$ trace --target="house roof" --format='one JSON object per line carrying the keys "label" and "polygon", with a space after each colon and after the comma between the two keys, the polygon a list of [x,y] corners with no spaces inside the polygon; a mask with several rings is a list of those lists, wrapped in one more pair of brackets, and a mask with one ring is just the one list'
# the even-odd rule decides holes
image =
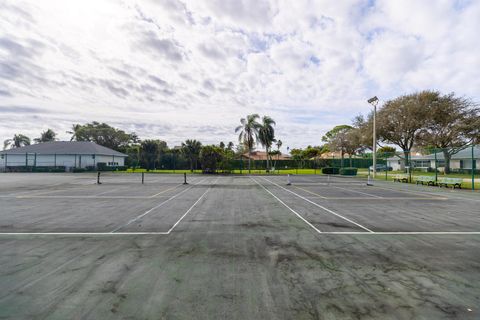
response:
{"label": "house roof", "polygon": [[[472,158],[472,151],[471,147],[468,147],[464,149],[453,155],[452,155],[451,159],[454,160],[467,159],[467,160]],[[435,158],[435,153],[432,153],[432,154],[420,156],[413,156],[412,155],[411,160],[434,160]],[[476,159],[480,159],[480,146],[475,146],[474,149],[474,158]],[[444,157],[443,152],[438,152],[436,155],[437,160],[444,160]],[[393,156],[395,157],[388,158],[387,160],[398,160],[401,158],[397,156]]]}
{"label": "house roof", "polygon": [[[253,160],[266,160],[266,157],[267,153],[262,151],[253,151],[250,156],[248,152],[241,155],[247,159],[249,158]],[[291,159],[290,156],[289,156],[281,154],[279,155],[273,155],[271,156],[273,160],[289,160]]]}
{"label": "house roof", "polygon": [[93,142],[75,141],[56,141],[54,142],[50,142],[42,143],[1,151],[0,150],[0,154],[23,154],[27,153],[48,154],[88,154],[107,155],[123,157],[127,157],[127,155],[125,154],[97,144]]}

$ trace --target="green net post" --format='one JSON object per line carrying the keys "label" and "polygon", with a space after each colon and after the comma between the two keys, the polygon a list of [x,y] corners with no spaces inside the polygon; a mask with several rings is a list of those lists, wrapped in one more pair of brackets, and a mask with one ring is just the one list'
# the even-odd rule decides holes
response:
{"label": "green net post", "polygon": [[144,172],[142,172],[142,179],[141,180],[143,185],[144,183]]}
{"label": "green net post", "polygon": [[439,183],[438,182],[438,168],[437,155],[437,151],[435,148],[434,152],[435,162],[435,184]]}

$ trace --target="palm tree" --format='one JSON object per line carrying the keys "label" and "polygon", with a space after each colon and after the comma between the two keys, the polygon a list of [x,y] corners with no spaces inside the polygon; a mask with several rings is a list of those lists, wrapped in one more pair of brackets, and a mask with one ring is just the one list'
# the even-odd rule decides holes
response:
{"label": "palm tree", "polygon": [[79,134],[83,127],[82,125],[78,124],[73,124],[72,127],[71,131],[66,131],[67,133],[72,134],[70,141],[79,141]]}
{"label": "palm tree", "polygon": [[278,152],[277,156],[277,160],[279,159],[280,151],[281,145],[282,147],[283,142],[279,139],[276,143],[277,148]]}
{"label": "palm tree", "polygon": [[194,164],[196,164],[198,160],[202,146],[201,142],[196,140],[191,140],[187,139],[183,144],[182,142],[182,152],[190,161],[190,169],[192,173],[194,169]]}
{"label": "palm tree", "polygon": [[269,169],[269,151],[272,145],[275,140],[274,133],[274,127],[276,123],[275,122],[271,117],[267,116],[263,116],[261,125],[259,129],[258,139],[262,145],[263,145],[266,150],[267,166],[266,164],[267,170],[268,171]]}
{"label": "palm tree", "polygon": [[47,129],[47,130],[42,132],[40,137],[39,138],[35,138],[34,141],[37,143],[41,143],[55,141],[56,139],[56,133],[51,129]]}
{"label": "palm tree", "polygon": [[24,146],[30,145],[30,138],[22,134],[15,134],[13,138],[12,139],[8,139],[4,141],[4,149],[7,149],[9,146],[13,148],[18,148]]}
{"label": "palm tree", "polygon": [[257,121],[260,115],[256,114],[252,114],[240,119],[241,125],[236,128],[235,133],[240,131],[239,138],[239,142],[243,143],[246,148],[248,149],[249,157],[248,161],[249,173],[251,172],[251,154],[256,141],[258,137],[259,130],[261,126]]}

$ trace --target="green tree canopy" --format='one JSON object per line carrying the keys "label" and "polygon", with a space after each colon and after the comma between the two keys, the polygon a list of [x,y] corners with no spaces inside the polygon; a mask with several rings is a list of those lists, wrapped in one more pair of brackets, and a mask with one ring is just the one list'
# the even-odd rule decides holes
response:
{"label": "green tree canopy", "polygon": [[[248,151],[249,155],[251,155],[256,142],[258,138],[259,130],[262,124],[258,123],[259,115],[257,114],[251,114],[244,118],[240,119],[241,124],[235,130],[236,133],[240,132],[238,138],[240,143],[243,144]],[[251,161],[250,156],[248,160],[249,172],[251,171]]]}
{"label": "green tree canopy", "polygon": [[203,171],[208,173],[216,171],[223,158],[223,151],[220,147],[213,145],[209,145],[202,147],[200,154],[200,161],[202,168]]}
{"label": "green tree canopy", "polygon": [[196,167],[199,157],[202,146],[202,145],[199,141],[192,139],[187,139],[186,141],[182,143],[182,152],[185,156],[185,157],[189,159],[190,163],[190,169],[193,173],[193,171]]}
{"label": "green tree canopy", "polygon": [[40,137],[34,139],[35,142],[37,143],[41,143],[55,141],[56,139],[57,134],[51,129],[47,129],[46,131],[41,132],[41,133]]}
{"label": "green tree canopy", "polygon": [[101,123],[94,121],[94,122],[85,124],[85,125],[76,124],[72,126],[72,130],[67,132],[68,133],[72,134],[71,141],[91,141],[103,146],[116,150],[121,150],[131,143],[139,142],[136,133],[127,133],[123,130],[112,127],[105,123]]}
{"label": "green tree canopy", "polygon": [[437,91],[430,92],[431,100],[423,107],[427,108],[427,113],[425,125],[420,131],[418,138],[419,145],[426,147],[442,149],[445,160],[445,170],[448,174],[450,170],[449,162],[452,156],[468,146],[475,140],[475,133],[480,131],[478,126],[480,115],[480,111],[477,105],[470,100],[463,97],[458,97],[453,93],[442,95]]}
{"label": "green tree canopy", "polygon": [[6,139],[4,142],[4,149],[6,149],[9,147],[13,148],[17,148],[29,145],[31,144],[30,138],[25,135],[21,134],[15,134],[13,138],[11,139]]}

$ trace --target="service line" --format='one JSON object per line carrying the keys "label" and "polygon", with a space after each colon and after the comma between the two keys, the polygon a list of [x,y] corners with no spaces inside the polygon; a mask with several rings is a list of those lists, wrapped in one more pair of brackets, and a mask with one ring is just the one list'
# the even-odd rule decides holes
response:
{"label": "service line", "polygon": [[280,188],[288,192],[293,194],[298,197],[322,209],[326,211],[355,225],[371,233],[375,232],[366,227],[356,222],[337,213],[308,199],[296,193],[281,186],[274,182],[270,181],[270,180],[263,177],[260,177],[263,179]]}

